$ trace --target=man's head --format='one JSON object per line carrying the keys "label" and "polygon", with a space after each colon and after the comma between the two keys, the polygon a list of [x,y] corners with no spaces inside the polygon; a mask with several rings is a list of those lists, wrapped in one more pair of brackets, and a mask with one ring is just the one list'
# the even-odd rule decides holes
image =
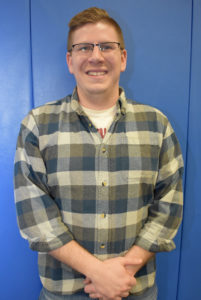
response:
{"label": "man's head", "polygon": [[[76,81],[78,94],[81,103],[84,104],[83,99],[89,102],[90,97],[95,103],[96,108],[98,99],[101,101],[101,105],[105,108],[111,106],[114,101],[118,99],[119,91],[119,85],[120,73],[124,71],[126,67],[127,53],[124,47],[123,35],[119,26],[107,13],[105,10],[94,8],[90,8],[76,15],[70,22],[70,29],[68,41],[68,51],[66,56],[69,72],[74,75]],[[103,104],[106,100],[107,105]],[[91,106],[85,102],[85,105]]]}
{"label": "man's head", "polygon": [[91,7],[79,13],[72,18],[68,25],[69,25],[68,41],[67,45],[67,49],[70,50],[72,46],[72,41],[73,33],[79,28],[87,24],[94,24],[99,23],[99,22],[108,24],[114,27],[115,31],[117,32],[120,44],[120,48],[123,49],[125,48],[125,45],[122,31],[120,27],[116,21],[112,18],[109,15],[106,10],[95,7]]}

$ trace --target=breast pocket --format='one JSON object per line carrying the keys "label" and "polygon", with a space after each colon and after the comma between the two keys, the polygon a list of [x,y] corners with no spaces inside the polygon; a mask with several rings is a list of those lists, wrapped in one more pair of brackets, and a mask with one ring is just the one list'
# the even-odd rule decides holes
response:
{"label": "breast pocket", "polygon": [[120,171],[120,176],[121,184],[127,185],[127,189],[128,199],[133,202],[139,202],[139,207],[152,203],[154,196],[154,190],[157,176],[158,172],[158,156],[157,149],[153,149],[150,145],[141,145],[133,143],[134,144],[123,144],[119,149],[119,156],[121,158],[117,161],[118,167]]}

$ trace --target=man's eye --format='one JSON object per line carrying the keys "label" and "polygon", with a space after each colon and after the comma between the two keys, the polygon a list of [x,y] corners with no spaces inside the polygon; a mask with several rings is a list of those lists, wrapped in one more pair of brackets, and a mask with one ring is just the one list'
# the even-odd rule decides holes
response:
{"label": "man's eye", "polygon": [[83,46],[79,47],[78,51],[82,52],[86,52],[91,50],[91,47],[89,46]]}
{"label": "man's eye", "polygon": [[112,50],[112,46],[110,45],[102,45],[101,48],[102,51],[107,51]]}

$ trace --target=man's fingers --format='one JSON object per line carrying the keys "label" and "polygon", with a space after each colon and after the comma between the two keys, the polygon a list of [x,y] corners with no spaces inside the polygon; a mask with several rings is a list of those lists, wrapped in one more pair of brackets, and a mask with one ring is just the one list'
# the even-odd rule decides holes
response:
{"label": "man's fingers", "polygon": [[84,291],[89,294],[93,294],[97,293],[95,288],[93,284],[90,283],[88,284],[84,287]]}
{"label": "man's fingers", "polygon": [[93,299],[104,299],[102,298],[103,296],[98,293],[92,293],[88,295],[90,296],[89,297]]}

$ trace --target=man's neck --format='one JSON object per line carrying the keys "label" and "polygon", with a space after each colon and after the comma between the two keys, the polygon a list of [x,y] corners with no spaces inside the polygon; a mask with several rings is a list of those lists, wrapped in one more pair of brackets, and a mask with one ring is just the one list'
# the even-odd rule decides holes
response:
{"label": "man's neck", "polygon": [[85,107],[90,109],[97,110],[104,110],[114,106],[117,101],[119,97],[119,87],[118,90],[115,90],[111,93],[112,92],[108,93],[90,94],[89,95],[83,94],[78,88],[77,91],[78,95],[80,104]]}

